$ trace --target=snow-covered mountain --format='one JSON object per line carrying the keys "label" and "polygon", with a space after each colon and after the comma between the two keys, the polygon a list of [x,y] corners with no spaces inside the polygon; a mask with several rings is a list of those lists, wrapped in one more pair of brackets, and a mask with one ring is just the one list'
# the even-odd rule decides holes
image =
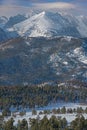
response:
{"label": "snow-covered mountain", "polygon": [[34,37],[43,36],[48,36],[49,35],[50,37],[50,30],[48,33],[48,30],[51,26],[49,22],[47,17],[45,17],[45,12],[41,12],[43,13],[37,14],[28,19],[23,22],[20,23],[13,26],[13,29],[18,32],[19,35],[24,36]]}
{"label": "snow-covered mountain", "polygon": [[35,37],[42,36],[46,37],[57,36],[65,36],[82,37],[87,37],[87,19],[84,15],[84,17],[80,16],[76,16],[60,14],[59,13],[47,12],[42,12],[40,13],[35,15],[26,20],[15,25],[14,25],[12,29],[16,31],[17,31],[17,33],[21,36]]}

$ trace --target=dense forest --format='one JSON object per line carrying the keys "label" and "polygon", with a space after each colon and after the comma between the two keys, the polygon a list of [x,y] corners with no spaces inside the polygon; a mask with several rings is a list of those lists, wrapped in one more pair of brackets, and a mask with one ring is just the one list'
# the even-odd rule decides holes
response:
{"label": "dense forest", "polygon": [[23,119],[21,122],[20,119],[15,127],[14,122],[13,118],[10,119],[6,122],[4,122],[0,124],[0,130],[87,130],[87,119],[86,119],[82,116],[77,116],[75,120],[73,120],[69,125],[68,123],[66,119],[67,118],[62,118],[62,119],[53,115],[50,119],[46,118],[48,117],[46,116],[45,115],[43,119],[40,119],[39,117],[36,119],[31,119],[30,117],[28,122],[26,119]]}
{"label": "dense forest", "polygon": [[75,102],[86,103],[87,101],[87,88],[85,87],[81,87],[83,86],[78,87],[74,86],[75,87],[69,86],[51,86],[45,85],[47,86],[22,86],[6,87],[0,87],[0,110],[6,109],[11,107],[12,106],[17,109],[21,106],[22,107],[26,107],[30,108],[41,107],[48,105],[48,104],[53,102],[54,103],[62,101],[67,102]]}

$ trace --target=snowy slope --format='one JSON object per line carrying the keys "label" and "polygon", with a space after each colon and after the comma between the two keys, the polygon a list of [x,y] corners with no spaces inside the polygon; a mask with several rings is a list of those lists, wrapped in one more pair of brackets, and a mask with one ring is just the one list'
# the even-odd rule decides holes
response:
{"label": "snowy slope", "polygon": [[12,29],[16,31],[17,31],[17,33],[21,36],[37,37],[40,36],[48,37],[55,36],[68,36],[81,37],[79,36],[84,37],[86,37],[87,35],[87,19],[85,17],[79,16],[66,15],[57,13],[49,12],[42,12],[40,13],[35,15],[24,21],[14,25]]}
{"label": "snowy slope", "polygon": [[46,17],[45,19],[45,12],[43,12],[41,13],[36,15],[31,17],[31,18],[28,19],[23,22],[20,23],[15,25],[14,27],[14,31],[15,30],[22,36],[28,36],[33,37],[42,36],[46,36],[48,31],[48,28],[52,27],[51,26],[47,19]]}

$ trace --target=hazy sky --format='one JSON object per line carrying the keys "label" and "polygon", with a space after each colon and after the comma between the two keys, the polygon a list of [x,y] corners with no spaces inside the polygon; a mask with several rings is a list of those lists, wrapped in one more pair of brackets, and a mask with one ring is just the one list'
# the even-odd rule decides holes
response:
{"label": "hazy sky", "polygon": [[52,8],[61,8],[70,9],[74,8],[79,10],[79,11],[84,13],[87,14],[87,0],[0,0],[0,15],[5,15],[6,13],[6,15],[11,13],[16,14],[14,13],[18,11],[19,13],[20,11],[24,12],[28,11],[29,6],[30,7],[33,8],[31,7],[42,8],[49,8],[47,9]]}
{"label": "hazy sky", "polygon": [[85,6],[87,6],[87,0],[0,0],[0,5],[23,5],[21,6],[25,5],[23,6],[29,6],[30,5],[31,7],[31,3],[45,3],[48,2],[46,3],[51,2],[63,2],[74,3],[81,4]]}

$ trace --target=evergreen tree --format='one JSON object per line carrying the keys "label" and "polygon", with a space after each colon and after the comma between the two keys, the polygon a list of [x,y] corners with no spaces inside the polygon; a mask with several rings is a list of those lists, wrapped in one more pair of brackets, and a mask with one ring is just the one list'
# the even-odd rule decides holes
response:
{"label": "evergreen tree", "polygon": [[11,119],[7,121],[4,125],[4,130],[16,130],[16,127],[13,125],[14,121],[12,117]]}
{"label": "evergreen tree", "polygon": [[26,120],[24,118],[19,125],[20,130],[28,130],[28,124]]}

